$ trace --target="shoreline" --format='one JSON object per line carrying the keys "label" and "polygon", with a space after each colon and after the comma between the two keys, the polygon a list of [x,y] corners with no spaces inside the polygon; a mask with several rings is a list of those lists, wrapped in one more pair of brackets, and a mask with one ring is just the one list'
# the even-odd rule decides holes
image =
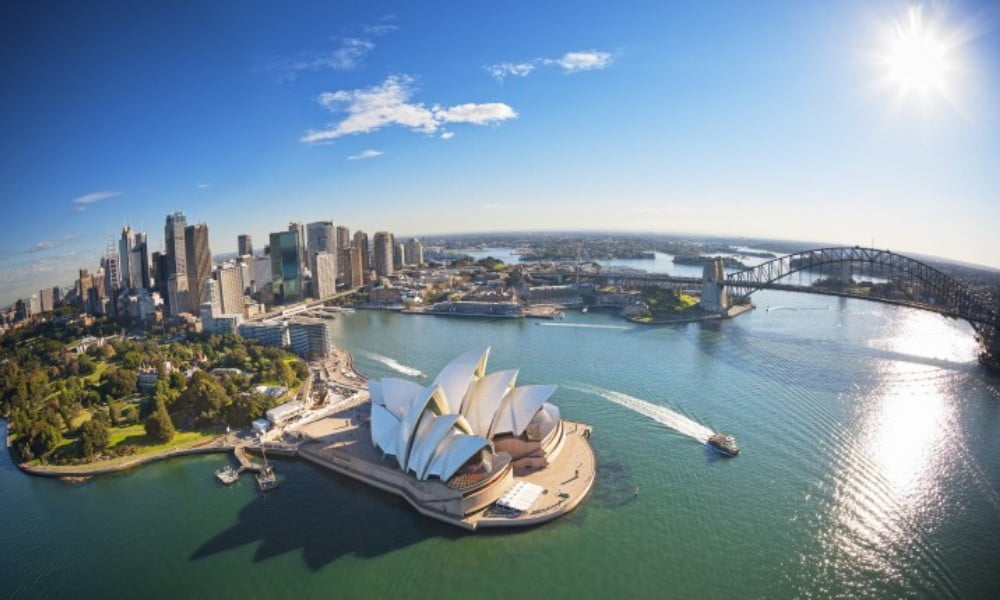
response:
{"label": "shoreline", "polygon": [[641,321],[631,316],[626,316],[625,319],[630,322],[639,325],[655,326],[656,325],[669,325],[708,321],[732,319],[755,308],[754,304],[731,306],[725,315],[713,313],[710,313],[697,316],[661,320]]}

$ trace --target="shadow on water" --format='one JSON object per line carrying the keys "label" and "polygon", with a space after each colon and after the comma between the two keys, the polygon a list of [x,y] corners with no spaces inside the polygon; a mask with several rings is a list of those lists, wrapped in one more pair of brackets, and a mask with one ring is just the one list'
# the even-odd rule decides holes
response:
{"label": "shadow on water", "polygon": [[597,467],[597,479],[589,500],[596,505],[608,508],[618,508],[636,501],[638,489],[633,480],[630,470],[624,463],[616,461],[599,461]]}
{"label": "shadow on water", "polygon": [[[279,489],[265,495],[259,494],[239,511],[236,524],[203,543],[191,556],[190,560],[200,560],[252,543],[259,543],[253,558],[255,563],[293,551],[299,551],[309,569],[317,571],[345,555],[376,557],[436,537],[454,539],[467,533],[420,515],[403,500],[340,475],[292,461],[281,461],[280,470],[288,474],[281,479]],[[251,479],[240,484],[252,483]]]}

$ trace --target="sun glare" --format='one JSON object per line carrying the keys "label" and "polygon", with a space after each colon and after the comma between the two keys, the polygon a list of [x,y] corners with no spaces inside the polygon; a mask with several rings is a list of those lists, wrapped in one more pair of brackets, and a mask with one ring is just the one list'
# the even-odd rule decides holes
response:
{"label": "sun glare", "polygon": [[902,99],[912,95],[925,99],[932,94],[951,96],[952,79],[957,66],[954,54],[954,40],[941,31],[934,21],[925,20],[922,7],[910,7],[905,20],[894,23],[888,31],[886,46],[879,59],[885,70],[884,75],[890,87],[895,89]]}

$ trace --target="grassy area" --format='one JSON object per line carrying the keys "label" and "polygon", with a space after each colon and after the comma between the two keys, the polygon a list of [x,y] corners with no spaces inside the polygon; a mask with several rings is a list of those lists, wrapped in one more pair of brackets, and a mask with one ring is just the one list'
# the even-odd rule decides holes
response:
{"label": "grassy area", "polygon": [[85,381],[92,384],[97,384],[100,380],[101,376],[107,371],[109,364],[104,361],[100,361],[95,364],[95,369],[93,373],[82,378]]}
{"label": "grassy area", "polygon": [[86,410],[82,410],[80,414],[75,417],[70,421],[69,428],[70,431],[74,431],[80,427],[84,423],[90,420],[92,416],[90,412]]}
{"label": "grassy area", "polygon": [[[78,469],[82,467],[106,467],[118,465],[146,455],[172,450],[189,448],[203,442],[209,441],[220,435],[216,432],[196,431],[179,431],[170,442],[161,444],[155,443],[147,437],[142,424],[123,427],[114,427],[110,429],[109,444],[111,448],[118,446],[129,445],[137,447],[136,453],[103,461],[70,465],[65,465],[65,469]],[[66,439],[50,453],[50,457],[72,458],[77,456],[77,450],[76,445],[78,440],[74,437]],[[27,464],[38,467],[42,462],[36,459]],[[53,467],[58,468],[58,464]]]}

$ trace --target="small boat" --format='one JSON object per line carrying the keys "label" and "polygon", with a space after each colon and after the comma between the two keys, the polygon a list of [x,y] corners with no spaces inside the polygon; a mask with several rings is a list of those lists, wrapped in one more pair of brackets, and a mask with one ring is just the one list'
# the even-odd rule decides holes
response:
{"label": "small boat", "polygon": [[278,482],[276,476],[272,467],[268,465],[263,467],[256,477],[260,490],[264,492],[272,490],[278,486]]}
{"label": "small boat", "polygon": [[731,457],[740,454],[740,449],[733,436],[727,435],[720,433],[715,433],[706,440],[707,445],[708,445],[723,455]]}
{"label": "small boat", "polygon": [[588,307],[584,306],[582,309],[582,313],[587,313],[588,311]]}
{"label": "small boat", "polygon": [[223,468],[216,470],[215,473],[216,478],[222,483],[226,485],[230,485],[236,482],[239,477],[239,472],[230,465],[228,465]]}

